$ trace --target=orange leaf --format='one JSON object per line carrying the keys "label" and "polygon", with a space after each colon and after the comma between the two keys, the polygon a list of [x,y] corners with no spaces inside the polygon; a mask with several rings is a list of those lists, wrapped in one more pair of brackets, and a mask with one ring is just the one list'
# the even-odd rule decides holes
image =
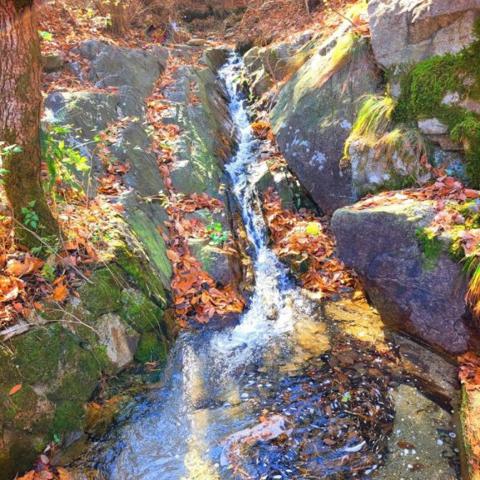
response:
{"label": "orange leaf", "polygon": [[17,260],[13,260],[9,261],[6,269],[5,270],[8,274],[17,277],[21,277],[28,274],[35,272],[43,266],[44,262],[36,257],[33,257],[27,254],[23,262]]}
{"label": "orange leaf", "polygon": [[180,260],[180,256],[173,250],[169,249],[166,253],[167,253],[167,257],[173,262],[179,262]]}
{"label": "orange leaf", "polygon": [[470,189],[465,189],[464,192],[466,197],[470,199],[475,199],[480,197],[480,192],[476,190]]}
{"label": "orange leaf", "polygon": [[59,283],[55,288],[52,296],[55,301],[59,302],[63,302],[67,297],[69,292],[68,293],[68,289],[63,283]]}
{"label": "orange leaf", "polygon": [[13,300],[17,298],[20,293],[20,291],[23,287],[23,282],[20,280],[15,278],[0,276],[0,303],[5,303]]}
{"label": "orange leaf", "polygon": [[19,392],[22,388],[22,384],[18,384],[11,388],[8,394],[10,395],[8,396],[12,396]]}
{"label": "orange leaf", "polygon": [[59,480],[72,480],[72,478],[68,471],[63,468],[58,468]]}

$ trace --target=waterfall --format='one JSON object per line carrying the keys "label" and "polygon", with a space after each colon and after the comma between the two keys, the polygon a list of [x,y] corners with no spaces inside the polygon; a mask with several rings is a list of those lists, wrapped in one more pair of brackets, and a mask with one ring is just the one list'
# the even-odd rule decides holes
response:
{"label": "waterfall", "polygon": [[275,351],[281,343],[274,340],[291,332],[299,309],[306,309],[298,290],[288,278],[287,270],[268,247],[266,228],[252,179],[261,142],[253,136],[246,102],[234,83],[243,69],[242,59],[233,54],[219,73],[229,95],[229,105],[238,140],[238,149],[226,168],[231,180],[231,187],[241,208],[248,238],[252,246],[256,286],[249,307],[236,326],[218,332],[186,333],[181,334],[171,355],[163,387],[138,404],[120,427],[107,439],[97,445],[93,464],[108,478],[114,480],[179,480],[223,478],[219,461],[223,438],[256,422],[258,413],[249,410],[246,394],[241,392],[241,377],[247,382],[252,382],[246,372],[250,366],[262,362],[262,356],[269,350]]}

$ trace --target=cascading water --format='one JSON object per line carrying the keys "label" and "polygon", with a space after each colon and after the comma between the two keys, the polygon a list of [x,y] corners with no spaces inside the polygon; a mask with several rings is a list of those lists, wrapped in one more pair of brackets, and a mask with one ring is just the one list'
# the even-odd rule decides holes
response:
{"label": "cascading water", "polygon": [[[339,375],[336,369],[323,362],[320,357],[332,347],[316,303],[306,300],[297,286],[289,279],[287,270],[268,247],[266,230],[253,180],[261,144],[252,134],[246,105],[235,84],[243,65],[239,57],[233,55],[219,73],[229,93],[231,114],[237,130],[238,150],[227,167],[234,193],[241,208],[249,240],[252,245],[256,286],[249,308],[236,326],[223,330],[181,334],[171,355],[161,387],[139,401],[106,437],[92,447],[87,464],[102,473],[100,477],[110,480],[203,480],[249,478],[262,480],[285,479],[351,478],[374,471],[379,453],[384,450],[387,433],[376,425],[390,425],[393,416],[386,392],[388,382],[380,378],[370,380],[344,377],[345,390],[357,388],[362,402],[382,406],[371,426],[372,437],[362,433],[358,415],[347,399],[345,405],[329,396],[332,375]],[[339,440],[335,444],[321,439],[337,430]],[[322,410],[321,404],[328,410],[339,411],[336,418],[328,418]],[[367,363],[376,361],[374,355],[367,354]],[[305,330],[311,338],[305,341]]]}
{"label": "cascading water", "polygon": [[222,468],[219,464],[222,440],[232,433],[243,429],[256,420],[256,412],[249,412],[246,394],[242,393],[239,379],[252,364],[258,362],[268,349],[270,344],[275,345],[274,339],[291,331],[294,324],[293,309],[299,311],[308,307],[289,279],[285,268],[267,246],[267,232],[260,210],[256,206],[256,193],[249,178],[255,166],[259,142],[253,137],[245,103],[235,87],[235,80],[242,68],[240,59],[233,55],[219,73],[229,93],[231,114],[237,129],[238,151],[227,167],[234,192],[241,207],[249,240],[253,246],[256,286],[250,307],[236,327],[219,332],[183,333],[177,341],[167,370],[164,387],[135,409],[125,426],[115,433],[117,441],[99,445],[95,465],[107,478],[138,480],[211,479],[220,478]]}

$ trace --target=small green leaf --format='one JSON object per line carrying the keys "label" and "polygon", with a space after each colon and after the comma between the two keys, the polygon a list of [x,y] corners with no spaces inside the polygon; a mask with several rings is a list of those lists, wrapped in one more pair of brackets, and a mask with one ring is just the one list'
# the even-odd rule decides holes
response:
{"label": "small green leaf", "polygon": [[47,31],[38,31],[38,33],[41,39],[45,41],[49,42],[53,41],[53,34]]}

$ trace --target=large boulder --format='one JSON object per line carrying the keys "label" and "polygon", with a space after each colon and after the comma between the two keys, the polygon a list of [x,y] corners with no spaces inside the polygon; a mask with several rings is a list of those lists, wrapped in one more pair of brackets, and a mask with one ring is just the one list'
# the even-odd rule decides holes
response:
{"label": "large boulder", "polygon": [[[226,188],[228,180],[223,167],[233,152],[236,140],[232,121],[228,107],[228,96],[217,77],[217,69],[227,58],[225,49],[208,49],[204,56],[202,66],[181,66],[173,73],[174,81],[163,90],[166,107],[163,111],[163,122],[178,127],[178,134],[171,144],[175,156],[170,172],[170,178],[176,192],[186,195],[205,193],[222,202],[223,208],[218,213],[201,210],[185,217],[200,222],[207,231],[215,225],[221,226],[221,230],[230,240],[235,239],[233,203]],[[221,242],[217,244],[209,239],[189,238],[190,251],[200,262],[205,270],[221,285],[240,282],[242,269],[240,254],[236,255]]]}
{"label": "large boulder", "polygon": [[474,40],[474,27],[476,19],[480,16],[480,0],[375,0],[371,0],[368,5],[369,18],[372,38],[372,44],[376,59],[384,67],[413,64],[432,56],[458,52]]}
{"label": "large boulder", "polygon": [[178,125],[180,133],[176,139],[174,147],[176,158],[170,175],[174,186],[178,191],[187,194],[205,192],[214,197],[225,200],[225,196],[219,186],[226,181],[223,165],[228,159],[233,150],[235,139],[232,134],[233,128],[227,104],[227,94],[217,80],[215,71],[209,68],[195,68],[188,66],[182,66],[174,74],[174,82],[165,89],[164,96],[169,108],[164,111],[163,122]]}
{"label": "large boulder", "polygon": [[332,220],[332,227],[337,240],[339,257],[358,273],[370,299],[377,308],[384,321],[445,352],[456,354],[463,352],[476,342],[479,334],[470,327],[465,299],[467,282],[460,263],[453,259],[449,251],[451,239],[446,235],[430,242],[421,236],[422,229],[429,225],[437,213],[434,202],[404,198],[394,202],[382,202],[377,196],[364,202],[336,211]]}
{"label": "large boulder", "polygon": [[354,37],[343,25],[325,44],[317,46],[316,52],[297,72],[281,91],[278,102],[271,115],[272,128],[277,137],[279,147],[291,168],[317,204],[327,213],[354,201],[354,191],[352,185],[352,176],[349,167],[342,168],[341,161],[344,154],[344,144],[349,135],[363,96],[378,91],[381,79],[367,40]]}

